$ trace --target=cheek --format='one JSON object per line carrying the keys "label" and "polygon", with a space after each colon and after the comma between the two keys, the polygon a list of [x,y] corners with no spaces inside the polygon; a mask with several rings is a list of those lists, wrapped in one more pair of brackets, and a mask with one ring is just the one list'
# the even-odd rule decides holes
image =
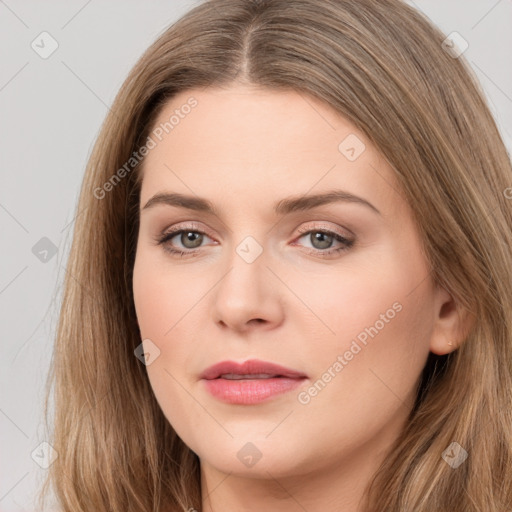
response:
{"label": "cheek", "polygon": [[173,329],[181,322],[189,322],[188,314],[200,301],[205,294],[211,280],[206,273],[199,272],[195,273],[193,278],[186,274],[180,266],[172,263],[166,264],[146,256],[143,249],[136,259],[133,274],[133,287],[135,307],[138,321],[142,336],[163,341],[171,338]]}
{"label": "cheek", "polygon": [[[355,319],[348,310],[337,315],[338,322],[333,324],[338,335],[336,340],[327,345],[318,345],[315,350],[309,350],[309,360],[314,361],[315,371],[311,384],[298,399],[304,409],[320,425],[325,425],[324,435],[338,439],[341,444],[351,439],[353,443],[362,443],[376,437],[382,429],[404,417],[413,406],[417,382],[428,355],[428,322],[417,319],[422,309],[402,295],[392,293],[387,296],[383,295],[363,312]],[[350,329],[344,329],[350,323]]]}
{"label": "cheek", "polygon": [[[193,444],[195,430],[189,428],[203,412],[192,398],[187,389],[190,384],[183,378],[184,369],[189,367],[190,348],[193,344],[194,328],[187,323],[191,319],[187,315],[204,293],[199,287],[200,280],[185,279],[178,269],[167,271],[144,254],[143,250],[137,255],[133,275],[133,287],[135,307],[142,338],[151,340],[158,348],[160,354],[145,368],[155,397],[164,415],[180,436]],[[181,339],[185,343],[176,343]]]}
{"label": "cheek", "polygon": [[[392,397],[386,385],[402,393],[408,393],[420,374],[428,355],[433,323],[430,282],[426,278],[428,271],[419,253],[409,253],[407,259],[399,258],[400,252],[392,249],[381,252],[378,257],[341,267],[339,272],[331,271],[309,278],[302,276],[291,276],[295,293],[307,304],[307,308],[291,308],[292,323],[301,327],[297,330],[304,332],[302,349],[305,361],[310,361],[318,378],[342,358],[342,370],[339,364],[330,371],[340,376],[332,386],[345,396],[358,396],[362,401],[371,400],[378,388]],[[362,386],[367,387],[365,393],[360,393]]]}
{"label": "cheek", "polygon": [[338,351],[349,348],[350,342],[357,338],[363,345],[373,339],[386,339],[387,348],[411,345],[410,338],[414,332],[429,335],[427,328],[432,319],[428,305],[429,285],[425,279],[427,272],[420,257],[411,258],[407,261],[397,257],[400,252],[389,249],[380,251],[377,255],[363,259],[355,258],[338,267],[332,267],[324,271],[306,274],[296,271],[291,271],[286,274],[286,282],[292,283],[293,291],[298,300],[290,302],[286,314],[292,317],[295,324],[302,324],[308,334],[323,340],[320,346],[315,342],[315,350],[325,348],[327,352]]}
{"label": "cheek", "polygon": [[[365,424],[369,432],[390,420],[403,406],[412,407],[418,379],[428,357],[430,336],[432,332],[432,311],[429,305],[430,289],[427,281],[421,282],[425,276],[415,268],[390,264],[381,266],[379,273],[373,272],[366,274],[366,278],[345,280],[345,287],[338,300],[329,302],[338,307],[326,306],[319,313],[331,321],[330,326],[336,332],[336,336],[326,336],[329,343],[310,353],[312,360],[320,358],[322,364],[317,367],[317,378],[321,378],[320,389],[323,381],[330,378],[325,372],[329,369],[336,375],[316,405],[318,413],[326,422],[333,411],[340,420],[349,412]],[[333,403],[337,404],[335,409],[331,408]]]}

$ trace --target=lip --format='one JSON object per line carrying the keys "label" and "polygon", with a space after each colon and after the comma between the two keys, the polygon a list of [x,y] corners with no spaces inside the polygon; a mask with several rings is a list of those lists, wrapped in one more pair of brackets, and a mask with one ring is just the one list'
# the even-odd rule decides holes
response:
{"label": "lip", "polygon": [[[307,377],[304,373],[274,363],[253,359],[240,363],[229,361],[223,361],[204,370],[200,377],[205,384],[207,391],[216,398],[227,403],[245,405],[256,404],[270,399],[275,396],[292,390],[301,385]],[[247,375],[268,374],[274,376],[266,378],[228,379],[220,377],[225,374],[234,374]]]}
{"label": "lip", "polygon": [[282,377],[295,378],[306,377],[306,375],[298,371],[279,365],[269,362],[263,361],[256,359],[251,359],[242,363],[238,363],[234,361],[223,361],[211,366],[204,370],[200,377],[209,380],[218,378],[220,375],[229,373],[236,374],[267,374],[278,375]]}

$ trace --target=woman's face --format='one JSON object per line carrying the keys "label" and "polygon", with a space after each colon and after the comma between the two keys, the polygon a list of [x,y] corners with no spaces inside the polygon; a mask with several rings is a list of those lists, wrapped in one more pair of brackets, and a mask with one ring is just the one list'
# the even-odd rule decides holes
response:
{"label": "woman's face", "polygon": [[[433,284],[409,207],[401,194],[391,168],[361,131],[318,100],[296,93],[235,86],[230,88],[186,91],[172,99],[157,120],[145,162],[140,201],[140,226],[133,280],[136,311],[147,358],[147,373],[161,409],[182,440],[199,456],[202,466],[218,472],[261,477],[303,475],[324,469],[358,472],[383,456],[405,422],[416,395],[416,386],[430,350],[440,354],[448,351],[442,307],[451,297]],[[266,367],[222,368],[204,378],[203,371],[220,362],[242,363],[253,359],[282,366],[287,370]],[[175,229],[184,233],[172,234],[161,245],[156,242]]]}

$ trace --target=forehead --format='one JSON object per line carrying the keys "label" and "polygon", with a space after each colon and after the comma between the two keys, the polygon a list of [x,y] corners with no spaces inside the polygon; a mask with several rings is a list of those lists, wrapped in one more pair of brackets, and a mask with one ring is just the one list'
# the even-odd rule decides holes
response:
{"label": "forehead", "polygon": [[[161,133],[169,145],[179,145],[185,138],[188,148],[202,149],[201,154],[215,152],[216,156],[221,156],[223,149],[231,150],[242,149],[247,153],[247,158],[253,157],[255,152],[265,149],[265,154],[258,154],[259,158],[289,150],[294,154],[304,154],[310,152],[325,154],[326,158],[338,155],[338,145],[344,136],[358,131],[353,126],[330,107],[317,99],[295,91],[288,90],[282,91],[263,89],[252,86],[234,86],[227,88],[209,88],[202,90],[183,91],[168,102],[158,116],[154,126],[165,128],[167,124],[168,133]],[[168,124],[172,117],[172,126]]]}
{"label": "forehead", "polygon": [[226,88],[211,88],[183,91],[166,104],[155,121],[151,135],[156,144],[144,160],[141,199],[141,205],[153,194],[164,189],[178,189],[214,198],[225,193],[236,194],[242,202],[247,200],[248,193],[279,197],[296,193],[316,192],[330,188],[343,188],[378,201],[372,189],[380,188],[380,195],[397,195],[393,188],[394,174],[390,166],[362,132],[328,105],[313,97],[294,91],[278,91],[246,86]]}

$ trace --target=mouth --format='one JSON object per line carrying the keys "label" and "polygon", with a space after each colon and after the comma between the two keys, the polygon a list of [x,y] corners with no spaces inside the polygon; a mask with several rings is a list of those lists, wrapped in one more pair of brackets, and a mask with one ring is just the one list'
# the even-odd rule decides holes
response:
{"label": "mouth", "polygon": [[283,378],[284,376],[276,374],[272,375],[273,374],[238,374],[229,373],[220,375],[217,379],[221,378],[224,379],[234,380],[249,379],[260,379],[279,378]]}
{"label": "mouth", "polygon": [[277,364],[256,359],[251,359],[242,363],[238,363],[234,361],[222,361],[204,370],[199,378],[210,380],[219,378],[236,379],[257,379],[280,378],[303,378],[307,376],[303,373]]}
{"label": "mouth", "polygon": [[303,383],[308,378],[304,373],[272,363],[258,360],[248,360],[241,364],[231,361],[224,361],[208,368],[200,375],[208,392],[214,397],[226,403],[244,405],[251,405],[266,401],[277,395],[290,391]]}

